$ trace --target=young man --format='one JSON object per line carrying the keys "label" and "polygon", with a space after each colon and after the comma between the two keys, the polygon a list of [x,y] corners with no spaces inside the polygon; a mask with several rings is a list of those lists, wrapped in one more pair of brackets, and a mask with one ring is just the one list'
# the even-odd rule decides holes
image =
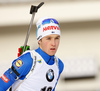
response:
{"label": "young man", "polygon": [[0,79],[0,91],[6,91],[12,84],[12,91],[54,91],[61,73],[62,73],[64,67],[63,63],[59,58],[55,56],[55,54],[58,48],[60,40],[60,28],[58,23],[55,19],[51,18],[44,17],[46,18],[41,18],[37,23],[37,38],[39,46],[39,48],[34,51],[35,50],[31,50],[27,51],[22,55],[12,62],[12,67],[7,70]]}

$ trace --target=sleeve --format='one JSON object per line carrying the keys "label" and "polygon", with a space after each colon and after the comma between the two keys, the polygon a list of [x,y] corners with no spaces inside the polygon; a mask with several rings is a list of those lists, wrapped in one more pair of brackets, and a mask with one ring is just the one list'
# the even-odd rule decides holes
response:
{"label": "sleeve", "polygon": [[29,72],[32,66],[33,62],[33,57],[32,59],[31,54],[32,53],[28,52],[26,53],[15,60],[13,61],[12,66],[13,71],[14,71],[19,78],[23,80],[25,77]]}
{"label": "sleeve", "polygon": [[0,78],[0,91],[6,91],[15,81],[17,77],[17,75],[13,72],[11,68],[9,68]]}
{"label": "sleeve", "polygon": [[33,58],[31,57],[31,53],[29,52],[26,53],[16,59],[12,62],[12,67],[7,70],[0,78],[0,91],[6,91],[16,80],[18,78],[23,80],[25,77],[29,72],[32,66],[33,62]]}

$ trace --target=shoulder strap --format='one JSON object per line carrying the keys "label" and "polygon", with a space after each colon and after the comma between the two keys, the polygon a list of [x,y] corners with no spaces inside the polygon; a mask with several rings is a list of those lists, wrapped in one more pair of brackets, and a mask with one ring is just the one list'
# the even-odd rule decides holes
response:
{"label": "shoulder strap", "polygon": [[36,58],[37,60],[35,50],[32,50],[33,63],[30,71],[26,76],[26,78],[32,73],[35,67],[36,63]]}
{"label": "shoulder strap", "polygon": [[58,68],[59,71],[59,65],[58,61],[59,63],[58,57],[54,56],[55,61]]}

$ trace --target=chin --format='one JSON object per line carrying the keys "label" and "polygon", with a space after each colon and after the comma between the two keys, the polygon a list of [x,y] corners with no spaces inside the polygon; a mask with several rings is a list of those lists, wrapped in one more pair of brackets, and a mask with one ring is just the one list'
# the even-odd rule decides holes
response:
{"label": "chin", "polygon": [[50,53],[50,57],[51,56],[55,55],[55,53]]}

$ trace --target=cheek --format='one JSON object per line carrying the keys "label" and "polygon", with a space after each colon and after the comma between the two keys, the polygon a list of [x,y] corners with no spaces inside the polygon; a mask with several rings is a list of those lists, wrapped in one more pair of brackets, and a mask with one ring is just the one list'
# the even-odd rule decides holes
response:
{"label": "cheek", "polygon": [[61,41],[57,41],[56,44],[58,46],[59,46],[59,42]]}
{"label": "cheek", "polygon": [[49,44],[48,42],[44,42],[43,45],[44,48],[47,48]]}

